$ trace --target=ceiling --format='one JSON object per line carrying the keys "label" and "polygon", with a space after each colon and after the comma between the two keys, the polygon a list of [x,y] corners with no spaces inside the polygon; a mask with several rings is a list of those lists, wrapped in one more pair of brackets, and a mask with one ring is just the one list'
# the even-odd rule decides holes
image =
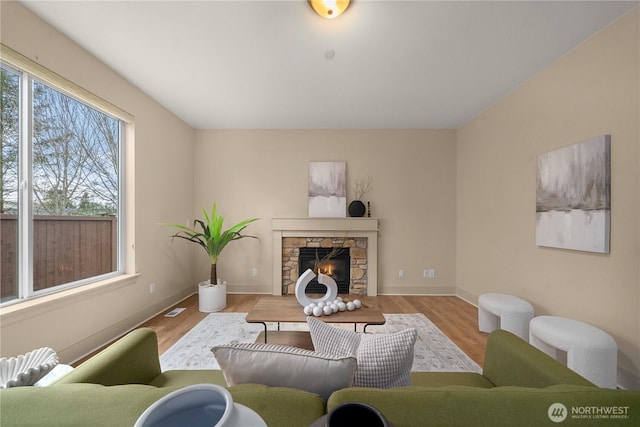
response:
{"label": "ceiling", "polygon": [[22,3],[196,129],[353,129],[458,128],[512,90],[637,5],[638,1],[468,1],[389,1],[355,0],[343,15],[330,21],[317,16],[305,1],[26,1]]}

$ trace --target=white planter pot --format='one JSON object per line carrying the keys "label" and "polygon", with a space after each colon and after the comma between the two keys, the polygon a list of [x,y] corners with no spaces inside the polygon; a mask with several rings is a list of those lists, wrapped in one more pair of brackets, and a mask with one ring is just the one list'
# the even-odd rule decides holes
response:
{"label": "white planter pot", "polygon": [[198,284],[199,292],[199,311],[208,313],[220,311],[226,307],[226,284],[222,284],[209,287],[210,281],[205,281]]}

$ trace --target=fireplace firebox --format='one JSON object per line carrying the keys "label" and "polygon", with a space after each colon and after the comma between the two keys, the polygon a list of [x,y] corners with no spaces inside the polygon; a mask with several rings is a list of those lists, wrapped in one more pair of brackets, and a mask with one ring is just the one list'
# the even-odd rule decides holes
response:
{"label": "fireplace firebox", "polygon": [[[318,274],[318,272],[329,275],[336,282],[339,294],[349,294],[350,278],[350,266],[351,262],[350,257],[349,248],[314,248],[304,247],[300,249],[298,268],[299,276],[308,269],[311,269]],[[326,286],[317,282],[317,276],[306,286],[306,294],[324,294],[327,290]]]}

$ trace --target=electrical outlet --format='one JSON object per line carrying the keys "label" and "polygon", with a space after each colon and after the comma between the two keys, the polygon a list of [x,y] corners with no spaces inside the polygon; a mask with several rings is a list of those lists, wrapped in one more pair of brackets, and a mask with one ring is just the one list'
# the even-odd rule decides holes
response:
{"label": "electrical outlet", "polygon": [[155,283],[151,283],[149,286],[149,293],[152,294],[154,293],[156,289],[156,285]]}
{"label": "electrical outlet", "polygon": [[431,279],[435,278],[435,269],[428,269],[428,278],[432,278]]}
{"label": "electrical outlet", "polygon": [[251,276],[256,277],[258,275],[258,271],[256,267],[253,267],[251,270]]}
{"label": "electrical outlet", "polygon": [[428,274],[429,270],[428,269],[424,269],[423,272],[423,276],[424,278],[428,278]]}
{"label": "electrical outlet", "polygon": [[400,269],[398,273],[399,278],[403,278],[405,274],[405,273],[404,269]]}

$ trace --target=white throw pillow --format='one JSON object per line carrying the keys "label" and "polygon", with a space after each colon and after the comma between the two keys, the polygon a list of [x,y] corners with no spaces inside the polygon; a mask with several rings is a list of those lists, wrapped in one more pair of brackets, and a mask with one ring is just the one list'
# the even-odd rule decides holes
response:
{"label": "white throw pillow", "polygon": [[34,386],[41,387],[48,386],[56,382],[61,378],[75,369],[72,366],[64,364],[58,364],[46,375],[35,383]]}
{"label": "white throw pillow", "polygon": [[392,334],[358,333],[334,327],[313,317],[306,317],[315,350],[322,353],[332,354],[338,356],[356,356],[358,365],[355,376],[354,387],[366,387],[387,388],[411,385],[410,373],[413,362],[414,347],[417,336],[417,331],[414,327]]}
{"label": "white throw pillow", "polygon": [[352,386],[357,365],[356,358],[351,356],[335,356],[297,348],[274,344],[258,344],[241,343],[216,346],[211,349],[218,363],[229,386],[246,383],[260,384],[277,387],[286,387],[299,389],[318,394],[326,401],[334,391]]}

